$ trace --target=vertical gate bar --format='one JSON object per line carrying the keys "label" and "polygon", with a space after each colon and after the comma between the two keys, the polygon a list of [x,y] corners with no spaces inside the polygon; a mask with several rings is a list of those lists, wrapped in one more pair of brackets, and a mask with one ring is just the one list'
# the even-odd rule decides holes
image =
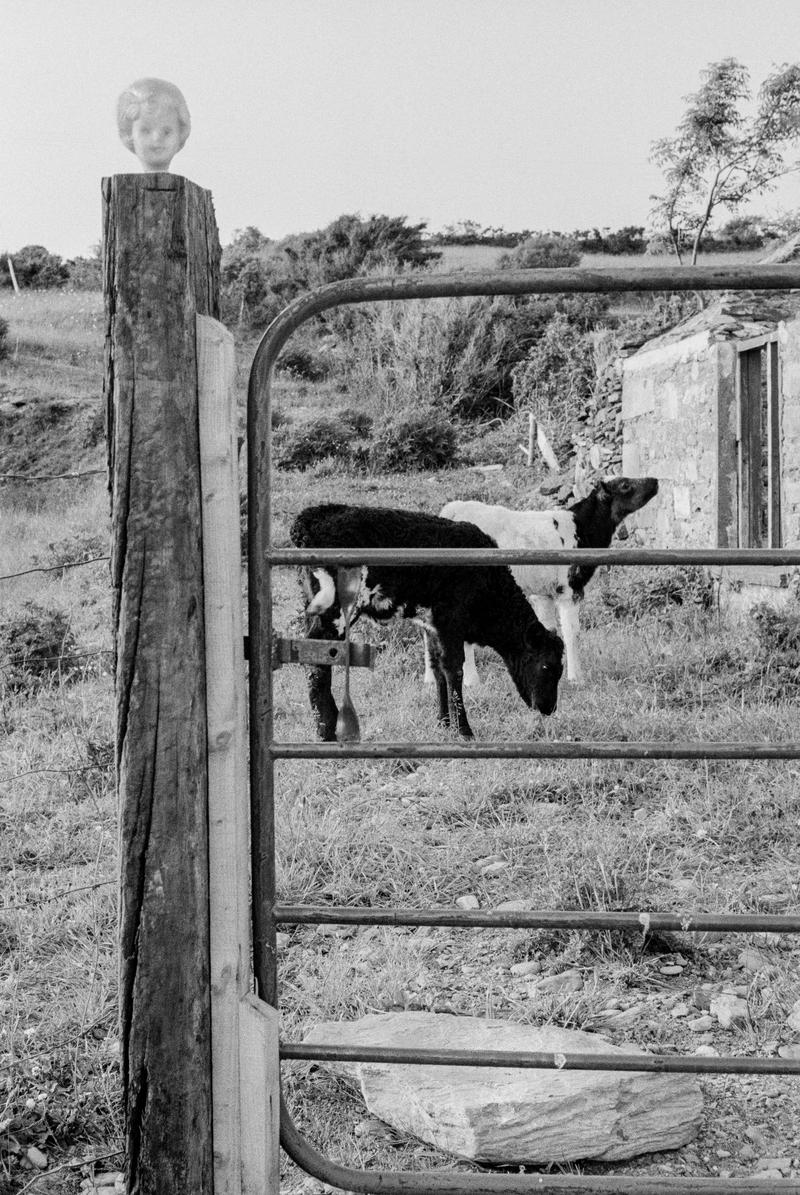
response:
{"label": "vertical gate bar", "polygon": [[271,385],[275,359],[265,354],[253,362],[248,389],[248,598],[250,653],[250,771],[253,962],[258,994],[268,1004],[277,1007],[276,934],[273,910],[275,897],[274,762],[269,748],[273,738],[272,633],[272,570],[268,557],[271,535]]}
{"label": "vertical gate bar", "polygon": [[780,391],[779,344],[775,340],[767,345],[767,432],[768,454],[768,547],[779,548],[782,542],[781,521],[781,452],[780,433],[781,395]]}

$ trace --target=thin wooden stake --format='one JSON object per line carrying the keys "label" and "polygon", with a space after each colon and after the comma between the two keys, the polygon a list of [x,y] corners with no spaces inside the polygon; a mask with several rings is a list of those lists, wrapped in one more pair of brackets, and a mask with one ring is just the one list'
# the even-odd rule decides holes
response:
{"label": "thin wooden stake", "polygon": [[536,421],[532,413],[529,413],[528,422],[528,437],[527,446],[519,443],[518,447],[525,457],[526,467],[530,468],[533,464],[533,457],[536,429]]}

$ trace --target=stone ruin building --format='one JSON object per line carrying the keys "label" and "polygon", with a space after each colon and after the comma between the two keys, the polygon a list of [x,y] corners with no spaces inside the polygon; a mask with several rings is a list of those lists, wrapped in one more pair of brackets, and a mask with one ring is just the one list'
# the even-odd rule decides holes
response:
{"label": "stone ruin building", "polygon": [[[656,547],[800,547],[800,292],[729,292],[712,299],[706,308],[638,348],[621,362],[622,472],[627,475],[651,475],[660,479],[659,499],[636,514],[641,542]],[[720,599],[736,606],[797,594],[798,569],[726,568],[721,575]],[[769,260],[788,260],[785,251]]]}

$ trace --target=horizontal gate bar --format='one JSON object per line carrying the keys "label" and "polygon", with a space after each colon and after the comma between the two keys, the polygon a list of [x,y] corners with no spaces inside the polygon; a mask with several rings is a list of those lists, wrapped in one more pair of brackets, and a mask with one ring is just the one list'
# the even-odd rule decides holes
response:
{"label": "horizontal gate bar", "polygon": [[505,928],[626,929],[647,933],[657,931],[705,932],[710,931],[800,933],[800,915],[701,913],[629,911],[539,910],[472,910],[396,908],[382,909],[362,907],[294,905],[274,904],[271,914],[277,924],[349,924],[403,926],[441,926],[466,928],[495,927]]}
{"label": "horizontal gate bar", "polygon": [[269,325],[257,347],[251,368],[248,392],[249,409],[253,412],[263,392],[265,378],[273,366],[281,348],[293,331],[317,314],[337,306],[410,299],[543,294],[681,291],[741,289],[800,289],[800,269],[795,263],[732,266],[677,267],[664,269],[644,268],[599,270],[585,269],[524,269],[452,274],[436,274],[418,278],[408,276],[347,279],[325,285],[292,301]]}
{"label": "horizontal gate bar", "polygon": [[746,1192],[752,1195],[776,1195],[783,1192],[800,1192],[800,1184],[797,1180],[745,1178],[732,1179],[655,1176],[622,1176],[616,1175],[528,1173],[468,1173],[446,1169],[410,1171],[360,1170],[332,1161],[319,1152],[297,1128],[281,1096],[280,1118],[282,1147],[295,1162],[312,1176],[342,1190],[370,1195],[534,1195],[555,1195],[564,1191],[579,1195],[606,1193],[613,1195],[735,1195]]}
{"label": "horizontal gate bar", "polygon": [[800,1077],[800,1060],[795,1059],[730,1056],[574,1053],[533,1051],[432,1049],[392,1047],[345,1046],[341,1044],[282,1042],[279,1051],[281,1058],[288,1060],[465,1067],[469,1066],[516,1069],[541,1069],[651,1073],[781,1074]]}
{"label": "horizontal gate bar", "polygon": [[800,549],[740,549],[707,548],[697,549],[596,549],[582,548],[545,550],[486,548],[353,548],[297,548],[269,549],[266,561],[276,566],[296,566],[303,564],[351,565],[356,564],[430,564],[502,566],[518,564],[645,565],[673,565],[678,564],[795,567],[800,566]]}
{"label": "horizontal gate bar", "polygon": [[539,742],[496,742],[484,744],[383,742],[361,743],[272,742],[266,745],[266,753],[274,759],[342,759],[346,758],[377,759],[411,758],[420,759],[550,759],[572,758],[593,759],[642,759],[747,760],[751,759],[780,760],[800,759],[800,741],[780,744],[757,742],[728,743],[724,742],[624,742],[597,741]]}

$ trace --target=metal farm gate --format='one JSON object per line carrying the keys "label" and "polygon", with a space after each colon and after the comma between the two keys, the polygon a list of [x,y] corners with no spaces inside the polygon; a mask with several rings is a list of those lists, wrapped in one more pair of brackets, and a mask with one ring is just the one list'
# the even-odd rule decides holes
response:
{"label": "metal farm gate", "polygon": [[[264,334],[254,357],[248,391],[250,738],[254,965],[259,997],[277,1008],[276,926],[341,922],[361,925],[655,930],[800,933],[800,916],[637,912],[504,912],[292,906],[275,903],[274,804],[276,761],[296,759],[598,759],[800,760],[800,742],[617,742],[359,743],[279,742],[274,739],[272,676],[274,648],[272,621],[272,572],[274,567],[307,563],[338,565],[387,562],[494,564],[563,563],[634,565],[800,565],[800,549],[694,550],[567,550],[542,552],[434,549],[400,552],[385,549],[360,551],[277,549],[271,543],[271,381],[277,354],[292,332],[312,316],[338,305],[435,297],[550,293],[800,288],[800,267],[793,265],[730,268],[509,271],[409,279],[379,278],[348,281],[323,287],[287,307]],[[800,1191],[797,1180],[635,1177],[486,1173],[360,1171],[329,1161],[300,1133],[281,1104],[281,1141],[288,1154],[311,1175],[343,1190],[401,1195],[413,1193],[583,1192],[756,1192]],[[554,1054],[341,1047],[283,1041],[280,1058],[504,1067],[593,1069],[718,1074],[800,1074],[800,1061],[741,1057]]]}

